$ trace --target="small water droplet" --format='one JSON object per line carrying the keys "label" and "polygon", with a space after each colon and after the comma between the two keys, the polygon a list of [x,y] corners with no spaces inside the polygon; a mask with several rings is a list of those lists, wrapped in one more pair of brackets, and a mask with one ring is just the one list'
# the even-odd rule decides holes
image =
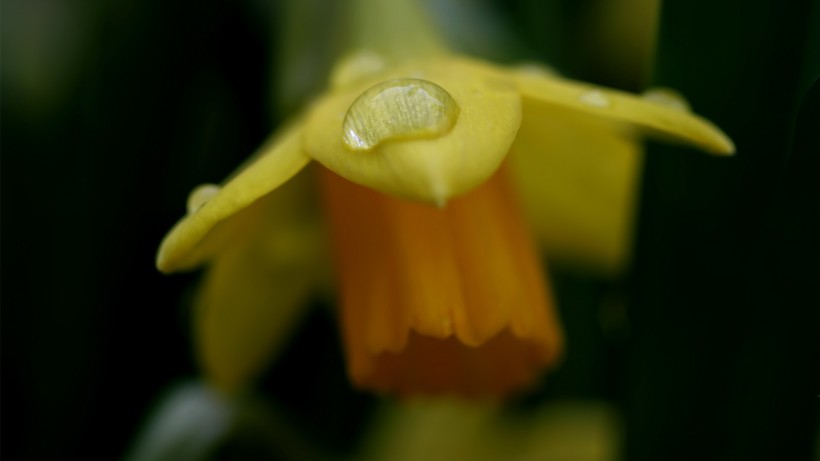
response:
{"label": "small water droplet", "polygon": [[221,190],[220,186],[213,184],[202,184],[194,189],[189,195],[187,201],[187,213],[192,214],[196,212],[217,194]]}
{"label": "small water droplet", "polygon": [[690,107],[689,104],[683,96],[674,90],[667,88],[651,88],[642,93],[642,98],[648,101],[673,109],[683,111],[689,111]]}
{"label": "small water droplet", "polygon": [[374,75],[385,70],[387,67],[385,60],[379,55],[375,53],[367,51],[362,51],[343,58],[333,70],[330,78],[332,87],[339,88],[353,84],[369,76]]}
{"label": "small water droplet", "polygon": [[459,106],[446,90],[431,82],[417,79],[396,79],[377,84],[360,95],[349,108],[343,123],[343,141],[348,148],[355,151],[367,151],[388,140],[428,138],[438,137],[449,132],[456,123],[460,110]]}
{"label": "small water droplet", "polygon": [[609,98],[602,92],[598,90],[592,90],[582,94],[579,98],[581,102],[590,106],[601,108],[605,108],[610,106],[611,102]]}

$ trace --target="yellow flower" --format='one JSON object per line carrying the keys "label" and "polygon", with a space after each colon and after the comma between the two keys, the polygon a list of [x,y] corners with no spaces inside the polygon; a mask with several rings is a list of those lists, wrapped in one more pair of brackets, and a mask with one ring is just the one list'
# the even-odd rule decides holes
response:
{"label": "yellow flower", "polygon": [[[424,393],[503,394],[525,387],[558,359],[562,345],[561,332],[529,221],[546,247],[557,255],[613,270],[626,260],[632,193],[641,137],[647,135],[684,142],[716,154],[732,154],[732,142],[711,123],[689,112],[671,92],[656,92],[639,96],[568,80],[533,66],[507,68],[449,53],[428,45],[423,53],[358,53],[341,62],[331,75],[331,88],[299,117],[271,138],[250,161],[220,187],[204,186],[191,195],[188,214],[166,235],[157,258],[157,268],[166,273],[210,265],[197,306],[198,349],[205,371],[222,389],[239,389],[268,361],[310,290],[321,283],[323,258],[319,220],[308,197],[313,180],[319,183],[336,270],[342,328],[350,378],[360,387],[398,394]],[[321,165],[313,174],[298,175],[313,159]]]}

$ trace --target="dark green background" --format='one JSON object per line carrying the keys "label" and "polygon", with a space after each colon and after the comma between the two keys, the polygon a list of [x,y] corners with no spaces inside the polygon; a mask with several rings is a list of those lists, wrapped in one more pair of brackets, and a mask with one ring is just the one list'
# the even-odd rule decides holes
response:
{"label": "dark green background", "polygon": [[[161,277],[152,266],[157,243],[182,212],[187,191],[201,182],[218,182],[263,140],[280,119],[270,107],[277,76],[277,2],[177,2],[124,0],[78,2],[67,9],[81,19],[82,33],[68,67],[53,67],[51,96],[40,100],[20,91],[2,74],[2,451],[3,459],[118,459],[162,390],[196,373],[189,349],[187,303],[198,276]],[[781,460],[815,459],[820,386],[820,86],[820,2],[686,0],[665,3],[653,84],[675,87],[687,96],[695,111],[720,125],[738,145],[737,157],[717,159],[679,147],[651,144],[646,164],[634,269],[624,280],[612,282],[558,267],[553,273],[569,336],[567,362],[538,393],[515,402],[510,411],[526,412],[536,403],[564,397],[602,398],[619,406],[625,418],[624,459]],[[264,379],[262,394],[285,414],[294,431],[326,453],[349,453],[364,429],[374,399],[347,388],[333,320],[326,310],[316,309],[280,364]],[[596,1],[495,1],[499,19],[518,35],[517,53],[549,61],[570,76],[637,91],[640,82],[596,65],[594,47],[583,45],[582,17]],[[4,3],[2,48],[6,68],[9,48],[21,45],[6,33],[24,1]],[[223,453],[245,453],[257,440],[230,443]],[[621,320],[605,328],[598,323],[602,313]],[[287,458],[271,449],[251,459]],[[300,366],[307,359],[312,365],[307,376]]]}

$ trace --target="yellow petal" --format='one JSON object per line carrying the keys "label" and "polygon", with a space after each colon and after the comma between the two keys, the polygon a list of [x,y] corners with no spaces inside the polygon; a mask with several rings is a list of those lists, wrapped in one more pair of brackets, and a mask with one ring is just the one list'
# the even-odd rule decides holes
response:
{"label": "yellow petal", "polygon": [[211,264],[196,307],[197,346],[200,363],[209,379],[221,390],[231,392],[240,390],[273,359],[286,340],[304,306],[310,285],[309,274],[259,260],[260,256],[244,248],[231,250],[221,255]]}
{"label": "yellow petal", "polygon": [[273,359],[287,339],[293,325],[299,318],[305,304],[305,299],[321,273],[321,267],[326,257],[324,253],[324,239],[315,206],[305,206],[305,197],[292,190],[297,186],[312,186],[309,175],[302,175],[280,190],[266,196],[241,213],[248,223],[240,243],[222,250],[209,266],[195,306],[196,346],[200,362],[207,375],[221,390],[238,391]]}
{"label": "yellow petal", "polygon": [[557,107],[600,118],[613,123],[614,128],[626,131],[634,129],[669,140],[674,140],[691,144],[710,153],[725,155],[734,153],[735,148],[731,140],[718,128],[709,121],[687,111],[661,104],[655,101],[624,92],[568,80],[535,75],[531,73],[517,72],[516,78],[524,103],[525,117],[541,113],[552,113]]}
{"label": "yellow petal", "polygon": [[[326,97],[313,107],[308,118],[304,136],[304,148],[308,154],[336,173],[356,183],[404,198],[442,204],[449,198],[468,192],[491,176],[500,165],[514,139],[521,120],[520,97],[505,75],[488,66],[462,58],[448,57],[410,63]],[[360,95],[378,83],[398,78],[423,80],[435,84],[448,93],[459,107],[457,121],[450,131],[437,137],[386,140],[368,151],[354,151],[344,145],[342,127],[348,110]],[[385,113],[382,121],[388,125],[394,118]]]}
{"label": "yellow petal", "polygon": [[233,230],[230,223],[215,229],[218,224],[284,183],[302,169],[309,162],[309,157],[305,156],[299,146],[301,131],[296,123],[271,137],[260,149],[254,158],[244,166],[218,191],[212,194],[209,200],[180,220],[164,239],[158,253],[156,263],[159,270],[166,273],[192,268],[201,263],[206,259],[229,238]]}
{"label": "yellow petal", "polygon": [[616,273],[625,267],[630,253],[632,225],[642,154],[641,141],[614,131],[610,125],[584,115],[556,108],[550,117],[527,117],[523,122],[510,156],[511,169],[524,207],[550,259],[609,273]]}

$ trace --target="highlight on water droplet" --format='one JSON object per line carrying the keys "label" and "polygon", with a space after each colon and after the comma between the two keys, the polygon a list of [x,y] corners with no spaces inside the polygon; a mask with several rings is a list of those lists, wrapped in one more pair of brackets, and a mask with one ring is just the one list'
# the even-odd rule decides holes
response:
{"label": "highlight on water droplet", "polygon": [[519,74],[537,77],[555,78],[559,78],[560,74],[554,67],[538,62],[529,61],[518,64],[515,69]]}
{"label": "highlight on water droplet", "polygon": [[192,214],[196,212],[217,194],[221,188],[215,184],[203,184],[194,188],[189,195],[187,201],[187,213]]}
{"label": "highlight on water droplet", "polygon": [[688,102],[681,94],[674,90],[667,88],[659,87],[657,88],[651,88],[642,93],[641,97],[645,100],[670,108],[682,111],[690,111],[690,106]]}
{"label": "highlight on water droplet", "polygon": [[369,76],[371,76],[383,71],[387,68],[387,64],[384,58],[380,55],[376,53],[368,51],[361,51],[343,58],[338,65],[334,67],[330,79],[332,88],[339,88],[353,84]]}
{"label": "highlight on water droplet", "polygon": [[459,106],[449,93],[439,86],[429,81],[417,79],[396,79],[380,83],[363,92],[349,108],[342,126],[344,144],[350,149],[356,151],[368,151],[387,140],[435,138],[448,133],[456,123],[460,110]]}
{"label": "highlight on water droplet", "polygon": [[610,106],[611,102],[609,98],[601,91],[597,90],[592,90],[582,94],[579,98],[581,102],[590,106],[601,108],[605,108]]}

